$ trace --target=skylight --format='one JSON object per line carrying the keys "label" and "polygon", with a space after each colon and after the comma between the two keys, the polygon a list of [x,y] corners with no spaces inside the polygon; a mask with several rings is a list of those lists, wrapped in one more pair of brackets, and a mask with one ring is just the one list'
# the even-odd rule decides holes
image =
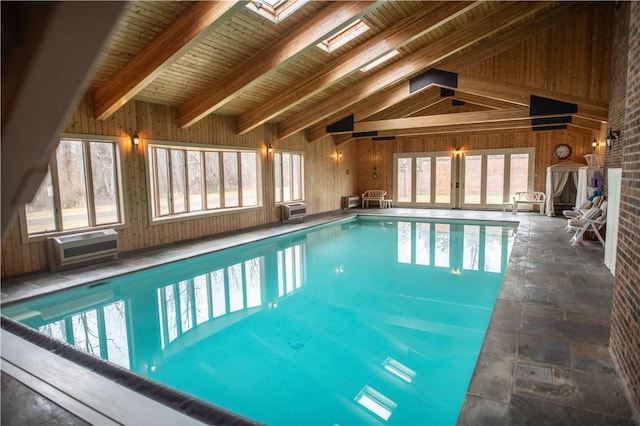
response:
{"label": "skylight", "polygon": [[393,50],[361,68],[360,71],[365,72],[366,72],[376,67],[386,61],[394,57],[399,54],[399,50]]}
{"label": "skylight", "polygon": [[358,19],[338,33],[324,40],[316,46],[329,53],[333,52],[347,43],[353,40],[368,30],[370,29],[365,23]]}
{"label": "skylight", "polygon": [[280,23],[310,0],[254,0],[247,3],[246,7],[275,23]]}
{"label": "skylight", "polygon": [[365,408],[385,421],[388,420],[397,406],[397,404],[379,392],[367,385],[366,384],[356,397],[355,400]]}

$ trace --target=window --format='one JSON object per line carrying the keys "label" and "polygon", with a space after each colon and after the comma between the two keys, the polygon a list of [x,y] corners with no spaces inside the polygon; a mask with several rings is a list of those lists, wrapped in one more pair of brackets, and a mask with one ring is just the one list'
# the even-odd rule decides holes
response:
{"label": "window", "polygon": [[28,237],[71,231],[75,231],[123,224],[122,209],[121,179],[118,152],[115,141],[101,141],[78,139],[64,139],[60,142],[44,179],[31,202],[25,205],[24,220]]}
{"label": "window", "polygon": [[317,47],[329,53],[333,52],[359,36],[369,30],[369,28],[365,23],[358,19],[356,20],[341,31],[317,44]]}
{"label": "window", "polygon": [[260,205],[261,197],[259,190],[259,157],[256,151],[215,150],[200,146],[194,147],[171,146],[156,144],[149,144],[149,175],[152,200],[152,219],[168,218],[186,214],[203,214],[222,209],[255,207]]}
{"label": "window", "polygon": [[254,0],[247,3],[246,7],[258,14],[277,24],[279,23],[289,16],[305,4],[306,4],[308,0]]}
{"label": "window", "polygon": [[276,152],[274,155],[274,164],[275,174],[274,178],[275,184],[275,201],[278,203],[293,201],[301,201],[304,197],[304,159],[301,153],[296,153]]}

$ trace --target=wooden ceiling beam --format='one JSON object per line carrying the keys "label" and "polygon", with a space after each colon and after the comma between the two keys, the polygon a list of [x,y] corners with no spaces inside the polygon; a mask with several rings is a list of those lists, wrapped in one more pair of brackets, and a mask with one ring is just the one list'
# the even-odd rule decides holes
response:
{"label": "wooden ceiling beam", "polygon": [[342,1],[332,3],[267,47],[242,63],[232,70],[224,77],[195,97],[179,106],[177,116],[178,126],[182,128],[190,126],[236,97],[252,83],[278,69],[293,58],[297,57],[330,35],[344,28],[356,18],[367,12],[377,1]]}
{"label": "wooden ceiling beam", "polygon": [[456,90],[453,98],[467,103],[489,108],[494,109],[506,109],[515,108],[519,106],[517,103],[511,102],[503,100],[499,100],[477,95],[471,94],[457,90]]}
{"label": "wooden ceiling beam", "polygon": [[494,11],[488,13],[473,21],[466,26],[440,39],[436,42],[422,49],[383,69],[330,99],[285,120],[279,126],[279,138],[284,138],[319,122],[335,113],[336,105],[348,107],[376,93],[384,88],[412,75],[426,69],[483,39],[537,12],[540,8],[544,7],[542,3],[505,2],[496,7]]}
{"label": "wooden ceiling beam", "polygon": [[508,110],[497,110],[461,113],[432,115],[384,120],[361,122],[354,124],[354,132],[368,132],[375,131],[379,132],[443,126],[455,126],[502,121],[508,121],[524,119],[530,119],[528,108],[517,108]]}
{"label": "wooden ceiling beam", "polygon": [[[417,95],[396,104],[391,107],[372,115],[368,116],[369,120],[379,120],[393,118],[407,117],[412,115],[441,102],[448,99],[447,97],[442,97],[440,88],[434,86],[421,91]],[[354,121],[364,121],[364,119],[358,119],[365,114],[354,113]],[[368,104],[363,108],[371,107],[371,103],[366,100],[362,103]],[[360,112],[359,103],[355,107],[358,112]],[[377,95],[375,99],[380,99]]]}
{"label": "wooden ceiling beam", "polygon": [[246,1],[196,2],[191,6],[105,83],[95,91],[93,100],[96,119],[103,120],[110,116],[168,68],[179,58],[204,38],[211,30],[225,21],[245,5]]}
{"label": "wooden ceiling beam", "polygon": [[553,91],[525,86],[477,77],[466,75],[458,75],[457,89],[467,93],[525,106],[529,105],[531,95],[541,96],[547,98],[561,100],[565,102],[570,102],[578,105],[578,111],[576,115],[603,122],[608,121],[608,102],[597,101],[586,97],[577,96]]}
{"label": "wooden ceiling beam", "polygon": [[302,81],[282,94],[272,99],[260,108],[240,116],[238,120],[237,133],[242,134],[266,122],[284,111],[290,109],[343,78],[355,72],[372,61],[393,50],[398,49],[418,38],[446,24],[460,15],[468,12],[483,2],[434,2],[426,6],[417,13],[406,18],[339,57],[311,76]]}
{"label": "wooden ceiling beam", "polygon": [[516,119],[512,120],[504,121],[482,122],[440,125],[429,127],[416,128],[400,130],[391,130],[378,132],[378,137],[394,136],[395,137],[420,136],[426,135],[459,134],[470,133],[484,131],[501,131],[506,130],[531,131],[536,127],[540,128],[546,126],[542,125],[533,126],[530,119]]}
{"label": "wooden ceiling beam", "polygon": [[[537,33],[548,30],[559,24],[565,19],[567,13],[574,13],[585,8],[587,3],[561,2],[546,10],[542,11],[534,20],[529,20],[500,32],[498,37],[487,37],[475,44],[473,49],[468,50],[462,54],[458,54],[441,62],[439,66],[452,71],[461,71],[471,63],[477,63],[519,44]],[[354,114],[355,121],[362,121],[407,99],[419,95],[409,91],[409,82],[403,82],[392,89],[369,97],[355,108],[341,111],[338,115],[343,116]],[[481,105],[494,108],[512,108],[523,103],[516,103],[505,100],[486,98]],[[315,126],[310,133],[315,134],[319,133],[318,128],[325,125]],[[472,96],[479,100],[482,96],[466,94]],[[335,121],[336,114],[332,118],[324,122]],[[481,104],[477,101],[468,100],[469,102]],[[456,95],[461,90],[457,88]]]}

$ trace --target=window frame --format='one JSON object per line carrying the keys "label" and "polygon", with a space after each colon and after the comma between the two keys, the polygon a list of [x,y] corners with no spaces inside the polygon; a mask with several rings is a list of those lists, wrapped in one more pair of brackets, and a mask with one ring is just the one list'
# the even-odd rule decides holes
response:
{"label": "window frame", "polygon": [[[53,152],[45,174],[49,174],[51,179],[51,185],[53,189],[54,219],[57,229],[53,231],[29,234],[26,207],[28,203],[24,203],[19,210],[19,221],[23,243],[43,241],[51,237],[75,234],[105,229],[121,229],[127,227],[127,209],[125,191],[125,180],[122,150],[122,138],[108,136],[64,133],[60,135],[58,145]],[[62,229],[63,221],[56,152],[61,141],[82,141],[83,157],[83,169],[84,167],[88,226],[79,228],[67,229]],[[90,145],[92,142],[105,143],[111,143],[113,147],[115,182],[117,187],[116,194],[116,202],[118,222],[96,225],[96,209],[94,197],[93,179],[91,165]]]}
{"label": "window frame", "polygon": [[[304,202],[305,198],[305,157],[303,151],[278,150],[274,150],[273,157],[274,198],[274,205],[278,205],[296,202]],[[282,154],[290,154],[290,177],[291,181],[290,190],[290,199],[285,201],[284,198],[284,185]],[[299,184],[300,198],[294,198],[294,188],[296,187],[293,180],[294,164],[293,156],[300,156]],[[281,155],[280,166],[280,188],[276,187],[278,183],[276,178],[277,166],[276,156]],[[279,196],[278,198],[278,192],[280,192]]]}
{"label": "window frame", "polygon": [[[147,170],[145,174],[148,188],[148,212],[150,225],[179,221],[189,219],[263,208],[262,170],[263,166],[262,151],[258,148],[249,148],[168,141],[148,140],[146,150],[146,162]],[[183,212],[171,213],[174,208],[173,201],[171,158],[171,150],[182,151],[185,164],[184,170],[185,190],[185,204]],[[256,161],[256,205],[242,206],[242,161],[241,157],[243,153],[250,153],[255,155]],[[190,195],[188,168],[189,151],[200,153],[201,163],[201,210],[190,211]],[[225,207],[224,170],[224,153],[236,153],[237,169],[237,177],[238,205]],[[157,155],[157,149],[167,149],[167,176],[169,192],[169,213],[161,215],[159,211],[160,204],[159,200],[157,166],[155,159]],[[207,192],[206,157],[207,152],[217,153],[218,177],[219,183],[218,190],[220,207],[208,208]]]}
{"label": "window frame", "polygon": [[246,7],[261,16],[276,24],[278,24],[309,2],[309,0],[279,0],[272,5],[265,1],[255,0],[247,2]]}

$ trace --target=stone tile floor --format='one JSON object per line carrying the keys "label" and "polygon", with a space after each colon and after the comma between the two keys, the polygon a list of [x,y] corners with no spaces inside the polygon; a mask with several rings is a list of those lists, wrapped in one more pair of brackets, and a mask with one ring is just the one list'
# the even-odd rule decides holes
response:
{"label": "stone tile floor", "polygon": [[[516,220],[520,222],[516,240],[483,347],[458,420],[458,425],[634,425],[629,403],[608,351],[608,342],[613,278],[603,263],[604,250],[598,242],[585,241],[575,248],[568,244],[570,235],[564,232],[565,220],[527,213],[477,212],[453,210],[355,209],[348,212],[312,217],[299,224],[258,228],[247,233],[231,234],[217,238],[136,253],[91,269],[93,279],[133,270],[313,225],[354,213],[509,221]],[[61,424],[78,425],[87,424],[2,371],[2,425],[37,424]],[[2,303],[78,284],[86,279],[87,268],[55,274],[38,274],[2,282]]]}

